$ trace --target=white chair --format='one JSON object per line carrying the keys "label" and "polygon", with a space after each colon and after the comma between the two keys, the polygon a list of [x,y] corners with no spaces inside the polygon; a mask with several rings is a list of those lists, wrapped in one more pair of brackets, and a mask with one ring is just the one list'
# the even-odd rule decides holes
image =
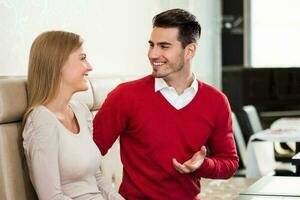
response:
{"label": "white chair", "polygon": [[243,109],[247,115],[251,126],[254,133],[258,132],[263,130],[259,117],[259,116],[256,109],[253,105],[246,105],[248,106],[244,106]]}
{"label": "white chair", "polygon": [[[253,132],[252,134],[259,132],[263,130],[261,122],[259,118],[259,116],[256,109],[253,105],[249,105],[242,107],[245,112],[248,118],[251,128]],[[278,163],[275,170],[275,174],[278,175],[289,175],[293,174],[294,170],[294,167],[289,164],[290,163],[284,164],[280,164]],[[260,142],[255,144],[256,150],[253,150],[258,154],[262,153],[260,152],[262,151],[266,151],[264,152],[269,154],[267,155],[274,157],[274,158],[267,158],[270,159],[270,162],[275,162],[275,157],[274,153],[268,150],[270,149],[267,146],[270,144]],[[275,152],[282,155],[288,155],[286,154],[291,152],[289,152],[281,147],[279,142],[275,142],[274,144]],[[264,168],[263,165],[258,163],[261,166],[261,171],[265,171],[263,170],[262,169]],[[262,163],[265,161],[263,160],[259,161],[258,162]]]}
{"label": "white chair", "polygon": [[[255,133],[263,130],[259,116],[256,109],[253,105],[246,105],[248,106],[244,106],[243,109],[247,115],[251,127],[253,131],[253,133]],[[293,155],[295,155],[290,150],[282,148],[279,142],[275,142],[274,145],[275,152],[279,155],[283,156],[284,157],[290,157]],[[293,143],[289,142],[288,144],[287,142],[287,146],[292,149],[295,149],[295,143]]]}
{"label": "white chair", "polygon": [[[242,167],[246,168],[246,153],[247,155],[246,148],[246,144],[244,138],[244,137],[241,130],[235,114],[233,112],[232,115],[232,124],[233,132],[236,143],[238,153],[240,158],[240,163],[244,166]],[[245,176],[245,169],[241,168],[243,169],[238,170],[235,175],[238,176]]]}

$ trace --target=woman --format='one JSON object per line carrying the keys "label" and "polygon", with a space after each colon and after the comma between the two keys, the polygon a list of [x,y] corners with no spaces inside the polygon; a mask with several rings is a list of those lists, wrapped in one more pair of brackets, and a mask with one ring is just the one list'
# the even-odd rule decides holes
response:
{"label": "woman", "polygon": [[28,82],[28,108],[24,118],[23,143],[31,180],[37,192],[39,199],[64,200],[68,199],[83,200],[123,199],[110,185],[104,181],[99,168],[100,164],[100,153],[92,138],[92,118],[91,114],[86,106],[78,102],[70,101],[73,94],[79,91],[84,91],[88,89],[87,82],[85,78],[92,69],[86,58],[82,43],[80,36],[73,33],[60,31],[49,31],[42,34],[36,38],[32,45],[29,59]]}

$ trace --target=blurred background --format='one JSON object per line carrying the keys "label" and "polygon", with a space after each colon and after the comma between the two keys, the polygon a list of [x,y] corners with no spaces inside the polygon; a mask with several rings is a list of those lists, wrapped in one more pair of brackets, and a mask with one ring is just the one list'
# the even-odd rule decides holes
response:
{"label": "blurred background", "polygon": [[[199,41],[197,53],[193,61],[193,70],[197,78],[212,85],[225,93],[229,100],[233,113],[233,130],[240,159],[240,170],[235,174],[243,179],[231,179],[227,182],[216,182],[209,180],[203,180],[203,199],[232,199],[261,176],[269,175],[300,176],[300,166],[290,170],[292,159],[296,152],[300,152],[300,137],[292,134],[300,132],[300,27],[300,0],[109,0],[0,0],[0,78],[8,76],[26,76],[30,48],[33,41],[41,32],[52,30],[61,30],[74,32],[82,36],[88,59],[93,67],[92,75],[106,76],[139,77],[151,73],[151,67],[147,58],[148,42],[152,28],[152,20],[153,16],[168,9],[181,8],[188,10],[196,16],[202,27],[202,33]],[[276,169],[278,162],[290,165],[286,168]],[[286,137],[278,137],[279,133],[286,133]],[[257,160],[246,159],[249,155]],[[299,141],[297,150],[296,145],[295,141]],[[265,142],[254,143],[258,140]]]}

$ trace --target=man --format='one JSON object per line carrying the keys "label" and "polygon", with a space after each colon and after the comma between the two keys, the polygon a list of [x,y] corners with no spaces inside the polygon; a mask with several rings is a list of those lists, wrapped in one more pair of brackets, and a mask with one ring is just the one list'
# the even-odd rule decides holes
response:
{"label": "man", "polygon": [[123,178],[119,191],[127,199],[167,199],[199,199],[201,177],[210,178],[228,178],[232,176],[237,168],[238,162],[232,130],[231,111],[226,97],[220,92],[208,85],[196,79],[191,70],[191,62],[197,48],[197,41],[200,37],[201,29],[199,24],[193,15],[181,9],[172,9],[159,14],[153,18],[153,30],[149,42],[149,49],[148,56],[153,69],[152,74],[141,79],[121,84],[110,93],[94,120],[94,140],[103,155],[104,155],[120,135],[121,159],[124,167]]}

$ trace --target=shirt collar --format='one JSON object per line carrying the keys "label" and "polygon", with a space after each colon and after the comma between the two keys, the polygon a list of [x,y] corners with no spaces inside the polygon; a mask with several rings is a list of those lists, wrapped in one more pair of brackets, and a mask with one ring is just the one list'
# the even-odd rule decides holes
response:
{"label": "shirt collar", "polygon": [[[168,88],[169,87],[163,78],[155,78],[155,89],[154,87],[155,92],[159,91],[165,88]],[[193,72],[193,81],[190,87],[191,88],[193,88],[196,92],[198,89],[198,84],[197,79],[195,74]]]}

